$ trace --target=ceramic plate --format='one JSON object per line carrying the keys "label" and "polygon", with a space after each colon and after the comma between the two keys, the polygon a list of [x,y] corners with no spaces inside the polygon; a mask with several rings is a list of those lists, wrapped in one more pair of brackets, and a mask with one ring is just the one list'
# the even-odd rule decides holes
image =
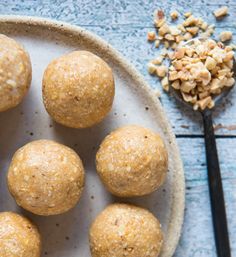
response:
{"label": "ceramic plate", "polygon": [[[39,227],[43,240],[43,249],[42,256],[53,257],[89,257],[88,230],[92,221],[104,208],[108,204],[112,202],[130,202],[147,208],[157,216],[161,223],[164,232],[165,240],[161,257],[171,257],[175,250],[180,236],[184,210],[184,174],[179,152],[173,132],[157,97],[139,74],[120,54],[107,43],[95,35],[79,27],[60,22],[30,17],[6,16],[0,16],[0,32],[14,38],[23,44],[29,53],[32,61],[33,77],[30,90],[23,103],[14,109],[0,114],[0,211],[14,211],[22,213],[34,221]],[[28,142],[37,139],[53,139],[74,149],[81,157],[85,166],[86,174],[86,185],[80,202],[74,209],[62,215],[47,217],[42,217],[31,214],[17,207],[7,188],[6,181],[6,174],[11,157],[17,149]],[[103,122],[91,128],[82,130],[67,128],[53,122],[46,112],[42,102],[41,85],[43,72],[51,60],[61,55],[79,49],[88,50],[103,58],[113,69],[116,87],[116,93],[112,110]],[[100,143],[107,134],[118,127],[127,124],[138,124],[160,133],[166,144],[169,156],[169,163],[167,179],[164,185],[156,192],[148,196],[132,199],[121,199],[115,198],[105,190],[96,173],[95,166],[95,155]]]}

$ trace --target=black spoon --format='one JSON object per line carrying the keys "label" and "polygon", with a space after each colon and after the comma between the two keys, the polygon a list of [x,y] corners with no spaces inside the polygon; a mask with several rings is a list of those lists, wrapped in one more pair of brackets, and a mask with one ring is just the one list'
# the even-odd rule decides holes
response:
{"label": "black spoon", "polygon": [[[202,111],[199,109],[203,119],[204,129],[205,144],[206,150],[206,155],[208,174],[208,179],[210,195],[212,215],[214,230],[215,237],[215,241],[217,252],[218,257],[231,257],[230,245],[228,232],[227,221],[223,189],[221,176],[216,144],[214,131],[212,117],[212,109],[206,109]],[[174,95],[177,100],[192,108],[193,110],[193,106],[191,104],[184,101],[180,92],[171,87],[170,87],[172,95]],[[225,90],[219,95],[214,98],[215,105],[218,105],[221,101],[221,100],[227,96],[232,87],[230,87]],[[198,39],[200,38],[187,41],[184,45],[188,45],[193,44],[194,40],[198,40],[202,41],[206,39]],[[236,73],[236,64],[234,59],[233,67],[234,77]]]}

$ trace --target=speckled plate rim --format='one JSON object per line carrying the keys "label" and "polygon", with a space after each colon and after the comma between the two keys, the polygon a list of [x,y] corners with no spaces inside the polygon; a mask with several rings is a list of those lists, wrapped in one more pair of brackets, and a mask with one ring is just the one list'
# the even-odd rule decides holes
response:
{"label": "speckled plate rim", "polygon": [[49,19],[27,16],[5,15],[0,15],[0,23],[16,24],[20,24],[28,26],[42,27],[54,30],[60,33],[83,37],[87,40],[95,42],[97,46],[103,49],[106,49],[108,55],[121,65],[137,83],[133,83],[135,87],[141,87],[143,91],[144,96],[150,100],[155,107],[158,118],[162,124],[166,131],[166,135],[171,142],[172,157],[174,160],[176,167],[174,175],[174,187],[172,188],[173,196],[173,202],[171,208],[171,216],[166,235],[168,239],[168,243],[164,244],[162,251],[161,257],[171,257],[174,253],[176,249],[181,233],[184,215],[185,199],[185,184],[184,171],[179,151],[174,134],[161,104],[151,88],[135,68],[116,50],[109,44],[107,42],[91,32],[78,26],[63,22]]}

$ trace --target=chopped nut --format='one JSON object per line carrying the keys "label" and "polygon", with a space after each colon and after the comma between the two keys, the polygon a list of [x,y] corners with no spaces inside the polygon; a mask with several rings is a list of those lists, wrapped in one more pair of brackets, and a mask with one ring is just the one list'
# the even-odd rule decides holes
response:
{"label": "chopped nut", "polygon": [[233,67],[233,58],[232,60],[226,61],[224,60],[226,65],[227,65],[228,68],[232,69]]}
{"label": "chopped nut", "polygon": [[172,81],[176,80],[180,77],[179,76],[177,71],[170,71],[169,74],[169,80]]}
{"label": "chopped nut", "polygon": [[180,23],[177,27],[181,32],[185,32],[186,31],[185,27],[181,24]]}
{"label": "chopped nut", "polygon": [[235,79],[231,77],[232,78],[228,78],[225,84],[226,87],[230,87],[234,85],[235,83]]}
{"label": "chopped nut", "polygon": [[174,41],[175,40],[174,36],[171,35],[171,34],[167,34],[163,37],[167,40],[170,41]]}
{"label": "chopped nut", "polygon": [[177,47],[177,44],[176,43],[172,43],[171,47],[174,51]]}
{"label": "chopped nut", "polygon": [[163,62],[163,58],[160,56],[158,57],[150,62],[153,62],[151,63],[158,65],[162,63]]}
{"label": "chopped nut", "polygon": [[201,29],[205,31],[208,27],[208,26],[207,22],[203,22],[201,26],[200,27]]}
{"label": "chopped nut", "polygon": [[187,93],[188,93],[193,89],[195,88],[196,84],[196,82],[190,81],[183,81],[180,86],[181,91]]}
{"label": "chopped nut", "polygon": [[177,37],[176,35],[176,43],[181,43],[179,42],[183,41],[183,39],[184,39],[182,35],[178,35]]}
{"label": "chopped nut", "polygon": [[171,83],[171,85],[174,89],[179,90],[180,88],[180,84],[179,80],[175,80],[175,81]]}
{"label": "chopped nut", "polygon": [[172,36],[176,36],[181,34],[181,30],[176,27],[172,26],[170,26],[169,29],[170,29],[170,33]]}
{"label": "chopped nut", "polygon": [[160,44],[160,40],[155,40],[155,47],[158,48]]}
{"label": "chopped nut", "polygon": [[156,69],[156,73],[158,77],[165,77],[165,76],[167,72],[167,67],[164,65],[160,65],[162,66],[157,66]]}
{"label": "chopped nut", "polygon": [[197,26],[200,28],[203,23],[204,22],[202,18],[198,18],[198,21]]}
{"label": "chopped nut", "polygon": [[164,77],[161,81],[162,86],[165,91],[169,91],[169,82],[167,77]]}
{"label": "chopped nut", "polygon": [[185,51],[186,49],[182,47],[183,48],[179,48],[175,51],[174,58],[179,59],[183,58],[185,53]]}
{"label": "chopped nut", "polygon": [[163,11],[162,10],[158,10],[154,12],[154,23],[157,28],[160,28],[165,22],[165,16]]}
{"label": "chopped nut", "polygon": [[178,61],[176,60],[172,62],[173,65],[176,70],[181,70],[183,66],[181,61]]}
{"label": "chopped nut", "polygon": [[199,29],[197,26],[193,26],[195,27],[188,27],[185,29],[193,35],[196,35],[198,33]]}
{"label": "chopped nut", "polygon": [[174,11],[170,13],[171,19],[174,20],[178,18],[179,14],[177,11]]}
{"label": "chopped nut", "polygon": [[197,102],[201,110],[207,109],[206,108],[208,105],[208,103],[209,105],[212,99],[211,96],[209,96],[207,97],[202,99],[198,101]]}
{"label": "chopped nut", "polygon": [[213,101],[211,98],[211,100],[207,107],[210,109],[212,109],[215,105],[214,99]]}
{"label": "chopped nut", "polygon": [[168,41],[164,41],[164,46],[167,50],[168,49],[170,45]]}
{"label": "chopped nut", "polygon": [[228,41],[232,39],[232,32],[228,31],[224,31],[220,33],[220,38],[221,42],[223,42]]}
{"label": "chopped nut", "polygon": [[214,94],[218,91],[217,90],[221,88],[221,83],[219,79],[215,78],[211,81],[210,88],[210,92]]}
{"label": "chopped nut", "polygon": [[195,25],[199,22],[198,21],[195,17],[191,15],[192,16],[190,16],[183,22],[183,26],[187,27],[190,26]]}
{"label": "chopped nut", "polygon": [[163,36],[168,33],[170,33],[170,29],[168,25],[165,23],[159,28],[158,35]]}
{"label": "chopped nut", "polygon": [[187,12],[183,14],[185,15],[184,16],[187,18],[191,16],[193,14],[191,12]]}
{"label": "chopped nut", "polygon": [[148,63],[147,67],[149,74],[154,74],[156,71],[156,66],[152,63]]}
{"label": "chopped nut", "polygon": [[214,14],[216,18],[221,18],[226,15],[228,14],[228,7],[226,6],[224,6],[214,11]]}
{"label": "chopped nut", "polygon": [[184,101],[189,102],[193,101],[192,100],[192,96],[189,94],[182,92],[181,91],[182,98],[183,96]]}
{"label": "chopped nut", "polygon": [[199,93],[199,95],[198,95],[200,99],[202,99],[208,96],[209,96],[209,92],[207,91],[203,91],[205,92]]}
{"label": "chopped nut", "polygon": [[190,57],[192,57],[194,53],[194,50],[191,48],[186,48],[186,52],[185,50],[187,56]]}
{"label": "chopped nut", "polygon": [[184,40],[188,41],[188,40],[192,39],[192,34],[188,32],[184,34],[184,37],[183,35]]}
{"label": "chopped nut", "polygon": [[205,67],[209,70],[213,70],[216,66],[217,63],[216,63],[215,59],[211,58],[213,57],[208,56],[205,62]]}
{"label": "chopped nut", "polygon": [[149,31],[151,32],[148,32],[147,36],[147,40],[150,41],[154,41],[156,39],[156,35],[154,31]]}

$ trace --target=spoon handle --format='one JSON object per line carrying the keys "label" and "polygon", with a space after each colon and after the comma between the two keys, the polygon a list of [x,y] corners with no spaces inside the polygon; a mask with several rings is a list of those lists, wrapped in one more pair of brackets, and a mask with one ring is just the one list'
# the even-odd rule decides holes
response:
{"label": "spoon handle", "polygon": [[222,185],[221,176],[216,145],[212,119],[212,115],[211,111],[207,110],[208,111],[203,112],[203,117],[205,137],[206,154],[208,173],[208,179],[210,195],[212,215],[214,228],[216,248],[218,257],[231,257],[230,248],[229,237],[228,233],[226,213],[225,206],[223,189]]}

